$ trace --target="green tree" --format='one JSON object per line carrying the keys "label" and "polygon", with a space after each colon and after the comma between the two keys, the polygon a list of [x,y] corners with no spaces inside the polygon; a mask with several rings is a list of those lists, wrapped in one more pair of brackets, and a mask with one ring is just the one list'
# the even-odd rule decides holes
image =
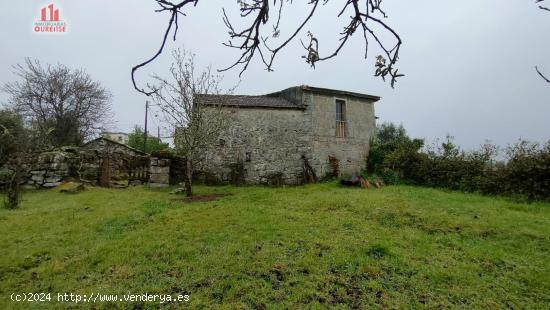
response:
{"label": "green tree", "polygon": [[129,135],[128,145],[134,148],[142,151],[148,153],[155,151],[159,151],[169,149],[168,143],[164,143],[159,139],[157,137],[153,137],[149,136],[147,137],[145,149],[144,148],[144,131],[141,127],[136,125],[133,130]]}
{"label": "green tree", "polygon": [[375,138],[371,140],[369,154],[367,160],[367,169],[369,173],[379,173],[387,162],[389,155],[393,153],[395,157],[398,152],[408,152],[417,153],[424,145],[424,139],[411,139],[402,125],[396,125],[392,123],[383,123],[377,126]]}
{"label": "green tree", "polygon": [[19,136],[24,133],[24,128],[22,116],[12,111],[8,110],[0,110],[0,165],[6,163],[9,157],[18,151],[18,144]]}
{"label": "green tree", "polygon": [[30,163],[30,156],[31,150],[36,144],[30,142],[30,131],[24,125],[23,117],[19,114],[11,110],[3,109],[0,112],[0,177],[5,185],[6,195],[3,205],[8,208],[13,209],[18,207],[20,199],[20,189],[21,179],[24,173],[24,167]]}

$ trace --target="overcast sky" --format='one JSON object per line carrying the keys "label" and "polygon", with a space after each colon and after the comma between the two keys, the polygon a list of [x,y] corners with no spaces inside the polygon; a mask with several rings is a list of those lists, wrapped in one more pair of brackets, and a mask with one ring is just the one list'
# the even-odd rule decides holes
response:
{"label": "overcast sky", "polygon": [[[400,79],[395,89],[373,76],[375,57],[381,52],[372,44],[369,59],[364,60],[362,38],[358,34],[337,58],[317,65],[314,71],[300,58],[304,53],[299,41],[293,42],[277,58],[274,72],[266,72],[261,63],[255,62],[243,76],[237,94],[262,94],[302,84],[373,94],[383,98],[375,107],[379,121],[402,123],[411,135],[432,140],[450,133],[463,148],[477,147],[487,139],[499,145],[506,145],[522,138],[538,141],[550,140],[550,86],[538,77],[534,69],[535,64],[550,74],[550,13],[538,9],[533,0],[474,0],[452,1],[431,0],[405,1],[388,0],[383,2],[389,16],[387,21],[401,36],[404,42],[398,67],[406,76]],[[128,0],[106,1],[60,0],[53,3],[60,8],[61,19],[67,21],[68,33],[64,35],[37,35],[32,32],[33,23],[39,18],[40,8],[52,2],[27,0],[15,1],[1,0],[0,7],[2,30],[0,34],[0,84],[12,80],[11,65],[23,62],[25,57],[36,58],[46,63],[61,63],[74,68],[83,68],[113,93],[114,129],[129,131],[134,124],[143,124],[145,96],[133,90],[130,78],[130,68],[153,54],[158,47],[169,17],[167,13],[156,13],[154,0]],[[211,65],[215,68],[223,68],[236,59],[238,53],[220,45],[228,39],[221,17],[221,8],[225,5],[236,20],[237,1],[202,0],[197,7],[188,11],[188,16],[180,19],[180,30],[176,42],[171,42],[168,48],[185,46],[196,54],[199,66]],[[320,38],[320,55],[330,53],[337,43],[338,33],[348,19],[337,19],[336,6],[320,7],[319,13],[307,28]],[[307,11],[305,4],[297,4],[285,11],[283,38]],[[154,64],[139,73],[139,83],[144,84],[152,72],[164,73],[171,57],[167,52]],[[224,73],[227,87],[237,82],[239,70]],[[156,120],[150,122],[152,131],[156,132]],[[7,97],[0,93],[0,102],[6,102]],[[331,0],[335,5],[344,1]]]}

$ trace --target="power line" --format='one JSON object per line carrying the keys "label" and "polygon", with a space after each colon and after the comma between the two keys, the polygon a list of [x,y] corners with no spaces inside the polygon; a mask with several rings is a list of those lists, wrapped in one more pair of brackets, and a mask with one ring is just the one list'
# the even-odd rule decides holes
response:
{"label": "power line", "polygon": [[[161,136],[160,133],[160,129],[163,127],[158,123],[162,123],[159,119],[159,117],[157,113],[153,113],[152,108],[151,110],[150,108],[148,112],[151,119],[156,126],[157,128],[157,138],[160,139],[171,139],[174,137],[172,136]],[[149,107],[154,106],[160,106],[158,105],[153,105],[149,104]]]}
{"label": "power line", "polygon": [[145,106],[145,115],[144,130],[143,147],[143,151],[146,152],[147,134],[147,129],[148,111],[149,101],[146,101]]}

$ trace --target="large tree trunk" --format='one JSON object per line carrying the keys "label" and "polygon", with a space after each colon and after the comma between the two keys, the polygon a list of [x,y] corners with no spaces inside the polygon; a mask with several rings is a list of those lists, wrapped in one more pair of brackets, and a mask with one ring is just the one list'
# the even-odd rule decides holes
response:
{"label": "large tree trunk", "polygon": [[193,167],[191,161],[188,157],[186,160],[186,176],[185,187],[186,195],[187,197],[191,197],[193,195],[192,190],[192,185]]}

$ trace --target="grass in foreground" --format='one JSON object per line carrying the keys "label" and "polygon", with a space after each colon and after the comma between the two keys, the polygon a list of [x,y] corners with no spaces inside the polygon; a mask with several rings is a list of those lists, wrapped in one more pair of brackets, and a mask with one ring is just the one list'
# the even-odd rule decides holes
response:
{"label": "grass in foreground", "polygon": [[[550,204],[521,204],[499,199],[430,189],[400,186],[366,190],[341,188],[333,183],[284,188],[242,187],[198,187],[197,193],[231,194],[213,202],[183,203],[181,196],[168,195],[168,190],[154,190],[143,187],[115,190],[94,188],[73,196],[46,190],[26,193],[21,209],[0,211],[0,309],[19,308],[67,308],[69,303],[13,303],[8,299],[11,292],[27,292],[127,294],[190,294],[190,302],[183,304],[164,304],[166,308],[198,307],[213,308],[360,308],[371,307],[394,308],[549,308],[550,301]],[[157,308],[159,303],[100,303],[79,305],[85,308]]]}

